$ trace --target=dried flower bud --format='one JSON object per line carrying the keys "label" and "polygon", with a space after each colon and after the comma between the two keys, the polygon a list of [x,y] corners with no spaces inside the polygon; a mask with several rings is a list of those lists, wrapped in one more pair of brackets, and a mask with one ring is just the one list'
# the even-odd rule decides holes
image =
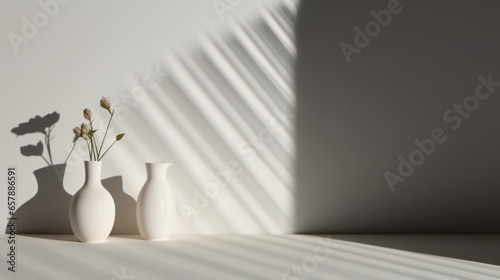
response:
{"label": "dried flower bud", "polygon": [[83,112],[84,118],[90,121],[91,120],[93,115],[91,110],[89,108],[85,108]]}
{"label": "dried flower bud", "polygon": [[102,97],[100,101],[100,106],[105,109],[111,114],[111,110],[110,109],[111,105],[109,99],[105,97]]}
{"label": "dried flower bud", "polygon": [[73,130],[75,137],[76,138],[78,138],[82,136],[82,131],[80,127],[75,127]]}
{"label": "dried flower bud", "polygon": [[82,123],[81,128],[81,134],[83,138],[87,140],[88,139],[89,139],[91,131],[91,129],[90,125]]}

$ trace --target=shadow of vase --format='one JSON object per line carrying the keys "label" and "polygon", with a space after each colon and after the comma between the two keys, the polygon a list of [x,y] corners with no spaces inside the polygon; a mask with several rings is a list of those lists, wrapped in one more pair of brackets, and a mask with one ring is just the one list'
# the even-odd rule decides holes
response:
{"label": "shadow of vase", "polygon": [[136,202],[134,198],[124,192],[123,188],[122,177],[120,176],[115,176],[102,180],[102,184],[107,191],[111,194],[115,203],[115,220],[114,225],[112,229],[111,234],[116,235],[126,235],[139,234],[136,217]]}
{"label": "shadow of vase", "polygon": [[[69,219],[69,206],[72,196],[64,190],[63,181],[66,165],[60,164],[45,167],[34,171],[33,173],[36,179],[38,186],[37,194],[18,208],[15,213],[10,219],[17,218],[16,223],[17,233],[22,234],[72,234]],[[9,228],[6,228],[6,234]]]}
{"label": "shadow of vase", "polygon": [[[73,234],[70,223],[69,216],[69,206],[73,196],[66,192],[63,186],[63,182],[66,166],[65,164],[59,164],[38,169],[33,172],[38,185],[37,193],[29,200],[23,204],[16,210],[15,214],[10,217],[10,221],[16,221],[16,230],[18,234]],[[126,235],[135,234],[139,234],[136,218],[136,201],[129,195],[123,191],[122,176],[116,176],[102,180],[102,184],[110,193],[114,199],[116,210],[115,222],[111,234],[121,234]],[[11,232],[7,225],[5,233]]]}

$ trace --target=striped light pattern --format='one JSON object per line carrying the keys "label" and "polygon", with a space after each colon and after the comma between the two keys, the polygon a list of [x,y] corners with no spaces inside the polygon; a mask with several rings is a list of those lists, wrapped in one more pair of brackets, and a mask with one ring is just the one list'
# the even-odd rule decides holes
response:
{"label": "striped light pattern", "polygon": [[[226,32],[207,32],[196,45],[167,54],[161,66],[169,75],[141,104],[119,128],[124,131],[131,131],[120,152],[120,159],[127,158],[151,161],[169,161],[175,163],[167,175],[177,200],[178,219],[173,233],[283,233],[293,231],[294,207],[294,159],[295,155],[294,124],[295,99],[294,92],[294,65],[296,53],[294,38],[294,27],[297,8],[297,1],[288,0],[266,6],[256,18],[227,22]],[[126,168],[122,160],[114,159],[115,166]]]}
{"label": "striped light pattern", "polygon": [[[396,279],[407,280],[460,280],[471,279],[492,280],[500,278],[500,270],[498,266],[444,257],[404,251],[346,241],[324,237],[297,235],[216,235],[210,236],[190,235],[182,236],[178,235],[165,242],[146,242],[142,240],[119,237],[112,237],[105,243],[94,246],[83,246],[72,237],[64,236],[47,236],[41,237],[18,236],[19,246],[18,254],[23,257],[16,275],[21,279],[212,279],[302,279],[335,280]],[[5,269],[0,272],[0,276],[13,274]],[[455,242],[452,246],[459,247],[461,242]],[[475,238],[480,241],[481,236],[476,234]],[[437,236],[428,236],[430,241]]]}

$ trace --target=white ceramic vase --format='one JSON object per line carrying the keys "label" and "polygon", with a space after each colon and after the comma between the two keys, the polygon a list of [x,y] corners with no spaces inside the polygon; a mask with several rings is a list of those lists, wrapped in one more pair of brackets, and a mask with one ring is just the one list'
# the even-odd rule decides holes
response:
{"label": "white ceramic vase", "polygon": [[171,188],[166,178],[167,169],[173,164],[160,161],[159,163],[146,163],[147,179],[140,192],[138,197],[136,210],[137,220],[139,231],[143,239],[156,241],[168,239],[174,221],[176,208],[175,201]]}
{"label": "white ceramic vase", "polygon": [[101,175],[102,161],[85,161],[85,182],[81,189],[76,192],[71,201],[69,211],[70,224],[73,232],[80,241],[86,243],[95,243],[104,241],[110,234],[114,224],[115,216],[115,204],[111,195],[103,186],[101,182]]}

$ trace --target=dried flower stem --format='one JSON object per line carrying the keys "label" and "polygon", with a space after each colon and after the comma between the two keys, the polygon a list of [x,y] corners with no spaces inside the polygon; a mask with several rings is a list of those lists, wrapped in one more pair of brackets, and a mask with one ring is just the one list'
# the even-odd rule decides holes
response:
{"label": "dried flower stem", "polygon": [[90,161],[100,161],[109,150],[116,142],[121,140],[125,134],[123,133],[117,135],[114,142],[101,154],[103,149],[105,140],[109,131],[110,124],[113,118],[114,114],[114,110],[110,109],[111,104],[107,98],[103,97],[100,101],[100,106],[109,112],[110,116],[103,139],[101,141],[100,145],[99,145],[94,133],[98,130],[94,130],[93,125],[93,120],[92,118],[93,114],[91,110],[87,108],[84,109],[83,114],[84,118],[88,120],[89,124],[83,123],[80,127],[76,127],[72,130],[75,136],[74,140],[75,142],[78,138],[82,138],[86,141],[89,152],[89,157]]}
{"label": "dried flower stem", "polygon": [[104,158],[104,156],[108,151],[118,140],[115,140],[105,151],[104,153],[98,160],[102,159],[103,156]]}
{"label": "dried flower stem", "polygon": [[90,160],[94,160],[97,159],[98,155],[98,154],[96,155],[97,144],[96,143],[94,135],[93,122],[93,120],[90,120],[89,122],[91,131],[90,134],[91,147],[93,158],[91,156]]}
{"label": "dried flower stem", "polygon": [[[114,115],[114,108],[111,113],[110,111],[110,118],[107,125],[103,140],[102,141],[98,152],[98,156],[101,153],[104,142],[104,141],[106,138],[110,125],[111,122]],[[114,143],[104,152],[104,153],[101,157],[96,160],[101,160],[104,155]]]}

